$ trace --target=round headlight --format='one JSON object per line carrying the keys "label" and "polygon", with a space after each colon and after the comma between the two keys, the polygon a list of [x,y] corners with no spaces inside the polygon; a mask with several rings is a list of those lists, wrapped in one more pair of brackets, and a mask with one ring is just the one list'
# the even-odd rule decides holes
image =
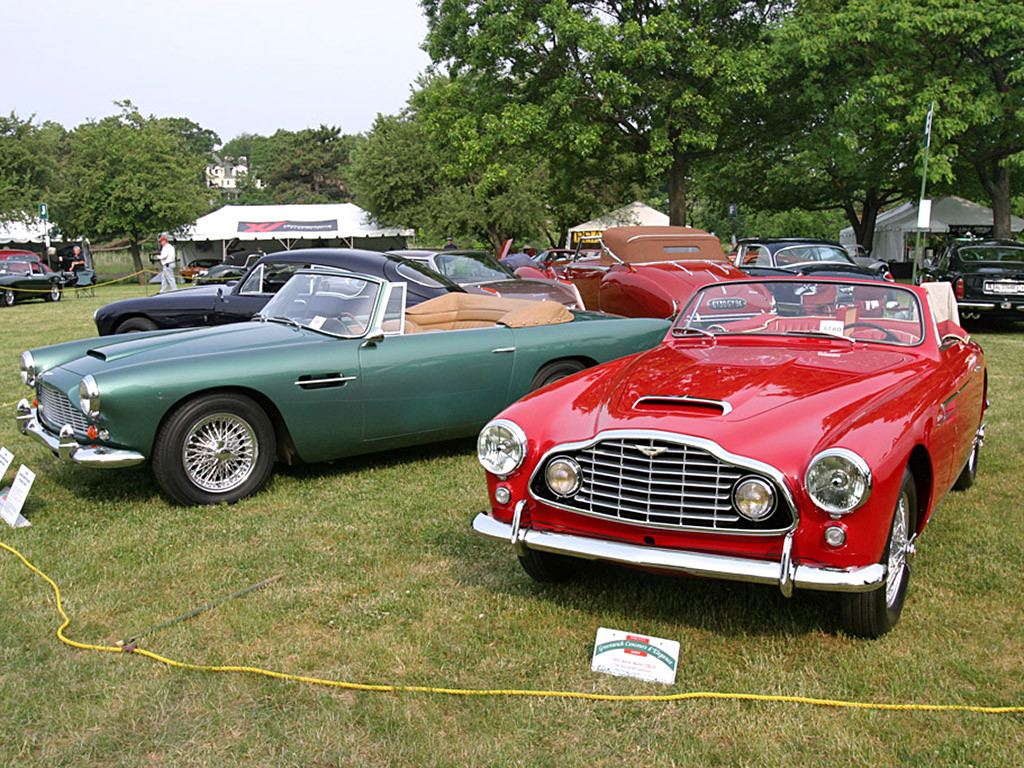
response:
{"label": "round headlight", "polygon": [[736,509],[741,516],[752,521],[760,521],[768,517],[774,509],[775,503],[775,493],[773,487],[767,482],[758,478],[745,478],[735,485],[733,493],[733,502]]}
{"label": "round headlight", "polygon": [[100,395],[98,386],[95,380],[91,375],[87,375],[80,381],[79,388],[79,403],[81,410],[91,418],[95,419],[99,416],[100,408]]}
{"label": "round headlight", "polygon": [[830,449],[819,454],[812,460],[805,477],[805,487],[812,500],[822,509],[829,513],[842,514],[849,513],[864,503],[870,494],[871,486],[871,473],[866,463],[859,455],[844,449]]}
{"label": "round headlight", "polygon": [[524,431],[513,422],[505,420],[496,420],[486,425],[479,435],[477,447],[479,461],[486,471],[499,476],[506,476],[517,469],[525,458],[527,441]]}
{"label": "round headlight", "polygon": [[26,350],[22,352],[20,360],[20,374],[22,382],[28,386],[33,387],[36,381],[36,371],[34,359],[30,352]]}
{"label": "round headlight", "polygon": [[570,496],[578,491],[581,483],[581,473],[580,466],[572,459],[565,457],[558,457],[548,463],[545,473],[546,484],[552,492],[560,497]]}

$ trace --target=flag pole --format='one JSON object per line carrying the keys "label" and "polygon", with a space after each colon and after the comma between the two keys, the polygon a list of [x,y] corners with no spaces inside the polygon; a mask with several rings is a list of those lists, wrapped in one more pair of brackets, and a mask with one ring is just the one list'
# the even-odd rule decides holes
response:
{"label": "flag pole", "polygon": [[922,225],[922,211],[924,204],[932,125],[934,112],[935,102],[932,100],[926,119],[924,143],[924,152],[921,189],[919,199],[918,216],[915,245],[914,258],[912,270],[912,283],[917,284],[917,272],[922,259],[921,239]]}

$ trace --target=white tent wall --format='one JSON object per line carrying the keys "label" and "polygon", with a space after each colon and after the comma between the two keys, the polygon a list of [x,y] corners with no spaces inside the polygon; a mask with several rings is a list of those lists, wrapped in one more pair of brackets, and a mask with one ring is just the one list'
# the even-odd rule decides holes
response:
{"label": "white tent wall", "polygon": [[[914,203],[905,203],[879,215],[876,220],[872,252],[873,258],[889,262],[900,262],[909,261],[916,237],[918,212],[918,205]],[[956,196],[933,199],[929,229],[921,232],[933,234],[972,232],[977,235],[987,235],[991,230],[994,218],[990,208]],[[857,243],[852,227],[848,227],[840,232],[840,243],[845,245]],[[1011,216],[1011,231],[1018,232],[1024,231],[1024,218]]]}

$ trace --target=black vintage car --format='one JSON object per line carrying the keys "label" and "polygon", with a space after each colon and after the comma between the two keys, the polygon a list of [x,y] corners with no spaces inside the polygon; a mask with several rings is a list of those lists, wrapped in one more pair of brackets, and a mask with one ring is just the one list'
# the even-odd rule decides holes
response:
{"label": "black vintage car", "polygon": [[152,296],[120,300],[99,308],[94,315],[98,333],[102,335],[140,331],[217,325],[248,320],[262,308],[295,272],[304,267],[317,266],[336,267],[407,284],[407,300],[410,305],[450,292],[463,292],[461,287],[427,267],[397,256],[355,249],[320,248],[279,252],[259,258],[236,282],[227,285],[203,285],[171,291]]}
{"label": "black vintage car", "polygon": [[756,276],[772,276],[774,270],[784,270],[773,274],[783,275],[787,273],[819,276],[856,277],[867,279],[890,279],[888,265],[879,261],[859,265],[842,245],[832,241],[815,238],[745,238],[738,241],[736,254],[732,257],[735,265],[744,271]]}
{"label": "black vintage car", "polygon": [[952,284],[961,319],[976,320],[984,316],[1021,317],[1024,312],[1024,243],[1010,240],[957,240],[948,245],[937,258],[928,262],[918,274],[918,282],[946,281]]}
{"label": "black vintage car", "polygon": [[63,287],[70,282],[74,282],[75,277],[71,273],[55,272],[36,258],[30,259],[7,258],[0,260],[0,306],[10,307],[17,301],[34,298],[55,302],[61,299]]}

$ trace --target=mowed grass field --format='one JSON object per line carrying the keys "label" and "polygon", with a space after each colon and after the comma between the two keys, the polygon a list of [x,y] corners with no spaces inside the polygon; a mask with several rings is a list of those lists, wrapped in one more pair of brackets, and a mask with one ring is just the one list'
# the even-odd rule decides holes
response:
{"label": "mowed grass field", "polygon": [[[17,374],[22,349],[95,334],[91,312],[110,300],[145,293],[137,286],[100,287],[95,298],[67,297],[58,304],[29,301],[0,311],[0,443],[16,455],[4,485],[22,463],[37,473],[25,510],[33,526],[16,530],[0,524],[0,541],[16,549],[58,584],[71,621],[64,633],[76,642],[106,646],[272,576],[280,580],[141,638],[140,648],[191,664],[257,667],[291,675],[372,686],[616,694],[637,697],[712,692],[913,705],[1024,706],[1024,611],[1020,589],[1024,564],[1024,482],[1021,478],[1024,324],[974,329],[989,358],[991,405],[978,483],[968,492],[949,495],[920,539],[904,618],[892,634],[872,642],[840,633],[831,596],[807,593],[787,600],[775,588],[667,577],[596,565],[567,585],[538,585],[522,572],[509,548],[473,536],[468,523],[487,500],[472,440],[310,466],[277,469],[267,490],[234,506],[182,510],[163,499],[146,467],[104,472],[63,465],[15,429],[13,402],[28,393]],[[0,766],[576,766],[1022,766],[1024,715],[841,708],[788,702],[706,698],[678,701],[597,701],[559,697],[364,690],[265,677],[254,673],[192,671],[133,655],[73,649],[55,635],[60,622],[52,589],[11,554],[0,549]],[[677,682],[672,687],[590,671],[595,634],[600,626],[677,640],[681,645]]]}

